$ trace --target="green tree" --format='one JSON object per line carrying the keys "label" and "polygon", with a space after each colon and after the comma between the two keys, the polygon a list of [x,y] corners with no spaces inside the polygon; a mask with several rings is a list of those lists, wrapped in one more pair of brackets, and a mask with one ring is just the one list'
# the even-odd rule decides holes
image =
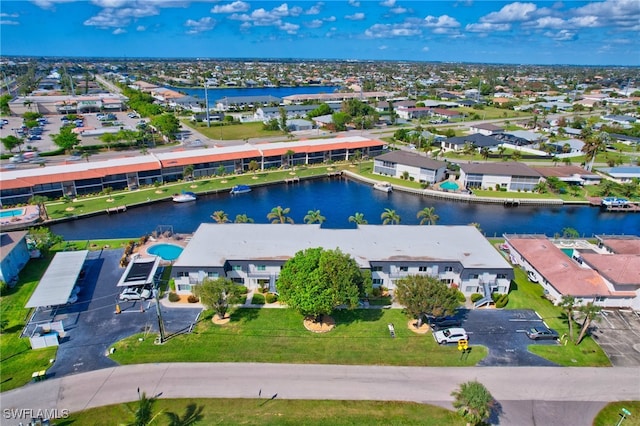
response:
{"label": "green tree", "polygon": [[590,302],[585,305],[580,306],[578,309],[579,311],[584,317],[580,332],[578,337],[575,343],[578,345],[581,343],[589,328],[593,320],[597,318],[602,309],[601,307],[593,304],[593,302]]}
{"label": "green tree", "polygon": [[7,115],[11,113],[9,103],[12,99],[12,97],[9,93],[4,95],[0,96],[0,113]]}
{"label": "green tree", "polygon": [[565,238],[579,238],[579,232],[575,229],[570,227],[566,227],[562,229],[562,237]]}
{"label": "green tree", "polygon": [[289,223],[294,223],[293,219],[287,216],[290,212],[290,208],[282,208],[281,205],[273,208],[267,215],[267,219],[271,221],[271,223],[282,223],[280,224]]}
{"label": "green tree", "polygon": [[354,259],[347,254],[342,253],[339,249],[327,250],[320,248],[310,248],[297,253],[284,264],[281,271],[276,284],[281,300],[289,306],[304,315],[313,317],[315,321],[321,320],[322,315],[330,314],[337,306],[346,305],[350,308],[356,307],[358,302],[358,296],[365,287],[365,278]]}
{"label": "green tree", "polygon": [[309,210],[307,214],[303,219],[305,223],[310,224],[317,223],[322,224],[326,219],[326,217],[322,216],[320,210]]}
{"label": "green tree", "polygon": [[332,119],[333,125],[336,131],[343,131],[347,130],[347,123],[352,120],[351,119],[351,115],[350,117],[347,113],[341,112],[336,112],[332,114]]}
{"label": "green tree", "polygon": [[46,206],[46,203],[49,199],[45,196],[40,195],[36,195],[31,197],[28,201],[29,204],[36,205],[38,206],[39,210],[40,217],[44,219],[44,220],[48,220],[49,218]]}
{"label": "green tree", "polygon": [[359,212],[357,212],[353,214],[355,215],[349,216],[348,221],[351,222],[355,223],[357,225],[363,224],[367,224],[369,222],[364,218],[364,214]]}
{"label": "green tree", "polygon": [[161,412],[154,414],[153,411],[153,406],[156,401],[157,397],[147,397],[145,392],[141,393],[138,387],[138,393],[139,397],[135,411],[126,405],[127,408],[133,416],[133,420],[125,425],[130,426],[146,426],[152,424],[161,413]]}
{"label": "green tree", "polygon": [[13,135],[9,135],[1,139],[2,143],[6,150],[10,151],[11,153],[14,148],[18,147],[21,152],[20,146],[24,143],[24,140]]}
{"label": "green tree", "polygon": [[71,127],[67,126],[60,127],[60,134],[52,134],[51,138],[54,142],[58,146],[68,152],[75,146],[79,143],[79,140],[77,134],[73,133]]}
{"label": "green tree", "polygon": [[189,180],[193,178],[193,174],[195,169],[194,165],[188,165],[183,168],[183,178]]}
{"label": "green tree", "polygon": [[202,414],[204,407],[202,406],[198,406],[193,403],[187,405],[185,412],[182,416],[172,412],[165,412],[168,422],[168,426],[189,426],[196,425],[204,419],[204,415]]}
{"label": "green tree", "polygon": [[173,114],[165,113],[155,117],[151,121],[151,125],[168,138],[173,139],[175,134],[177,133],[180,127],[179,121]]}
{"label": "green tree", "polygon": [[287,121],[287,113],[284,107],[279,107],[279,114],[280,118],[279,123],[280,129],[285,132],[288,132]]}
{"label": "green tree", "polygon": [[385,208],[385,210],[381,215],[382,223],[383,225],[392,224],[399,224],[401,220],[400,216],[398,215],[396,211],[389,208]]}
{"label": "green tree", "polygon": [[479,425],[486,421],[491,416],[491,411],[497,403],[487,388],[476,380],[467,382],[461,384],[458,389],[452,392],[454,399],[453,405],[464,420],[473,425]]}
{"label": "green tree", "polygon": [[229,301],[238,295],[239,286],[229,279],[222,277],[215,279],[205,277],[201,284],[197,285],[194,292],[200,299],[201,303],[209,309],[213,310],[217,314],[220,319],[225,318],[229,307]]}
{"label": "green tree", "polygon": [[559,304],[565,314],[567,318],[569,330],[569,337],[571,341],[574,341],[574,333],[573,328],[574,318],[573,314],[575,307],[576,301],[574,296],[568,295],[563,295]]}
{"label": "green tree", "polygon": [[453,288],[442,282],[438,278],[426,275],[409,275],[400,279],[396,283],[395,296],[399,303],[404,306],[407,313],[417,320],[417,327],[421,327],[424,316],[439,317],[453,314],[459,305],[457,289]]}
{"label": "green tree", "polygon": [[45,253],[47,253],[51,247],[63,241],[62,237],[50,231],[50,229],[45,227],[39,227],[35,228],[29,228],[29,237],[35,242],[36,248]]}
{"label": "green tree", "polygon": [[253,172],[254,174],[258,169],[259,171],[260,167],[259,163],[255,160],[251,160],[249,163],[248,167],[249,171]]}
{"label": "green tree", "polygon": [[230,221],[226,212],[219,210],[218,211],[214,211],[211,217],[216,223],[226,223]]}
{"label": "green tree", "polygon": [[325,103],[322,103],[316,108],[308,113],[307,112],[307,117],[312,118],[319,116],[325,115],[329,115],[333,113],[333,111],[329,105]]}
{"label": "green tree", "polygon": [[254,223],[254,219],[251,218],[246,215],[248,214],[237,214],[235,218],[235,223]]}
{"label": "green tree", "polygon": [[120,138],[119,138],[117,133],[104,133],[97,138],[104,143],[107,147],[108,151],[110,151],[111,145],[120,141]]}
{"label": "green tree", "polygon": [[284,163],[286,162],[286,167],[290,168],[292,166],[291,162],[294,155],[295,155],[295,151],[288,149],[284,154],[283,164]]}
{"label": "green tree", "polygon": [[426,224],[429,225],[435,225],[439,218],[439,217],[435,212],[435,207],[425,207],[417,213],[417,218],[420,219],[420,225]]}

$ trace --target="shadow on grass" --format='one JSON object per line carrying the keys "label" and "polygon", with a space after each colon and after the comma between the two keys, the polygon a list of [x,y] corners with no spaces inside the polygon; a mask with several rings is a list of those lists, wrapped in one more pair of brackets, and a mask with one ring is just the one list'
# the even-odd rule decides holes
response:
{"label": "shadow on grass", "polygon": [[231,316],[231,322],[237,322],[239,323],[252,321],[257,319],[260,315],[261,309],[257,308],[238,308],[230,312]]}
{"label": "shadow on grass", "polygon": [[346,325],[359,322],[374,322],[379,320],[383,315],[383,309],[355,309],[353,310],[343,309],[340,310],[335,310],[330,314],[336,321],[336,323],[342,324],[346,324]]}

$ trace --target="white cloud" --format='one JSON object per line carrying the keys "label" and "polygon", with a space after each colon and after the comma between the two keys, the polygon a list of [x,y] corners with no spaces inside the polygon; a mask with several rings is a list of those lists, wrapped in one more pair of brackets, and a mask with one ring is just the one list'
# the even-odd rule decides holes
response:
{"label": "white cloud", "polygon": [[364,20],[365,18],[365,14],[361,12],[357,12],[352,15],[347,15],[346,14],[345,19],[355,21]]}
{"label": "white cloud", "polygon": [[430,50],[428,46],[424,46],[421,50],[424,52],[428,52]]}
{"label": "white cloud", "polygon": [[0,13],[0,18],[18,18],[19,16],[19,15],[15,13],[11,14],[7,13]]}
{"label": "white cloud", "polygon": [[244,13],[242,14],[235,13],[230,16],[229,19],[236,20],[243,22],[249,22],[255,26],[279,26],[282,24],[281,19],[290,16],[297,16],[302,13],[302,8],[296,7],[289,9],[287,4],[284,3],[279,6],[268,11],[263,8],[255,9],[249,14]]}
{"label": "white cloud", "polygon": [[456,28],[460,27],[460,23],[456,19],[451,17],[447,15],[442,15],[438,17],[432,16],[430,15],[424,18],[424,25],[428,27],[439,27],[452,28]]}
{"label": "white cloud", "polygon": [[570,13],[574,16],[582,17],[585,16],[596,16],[601,26],[605,25],[609,25],[626,30],[638,28],[640,21],[640,3],[636,0],[607,0],[599,2],[591,2],[581,7],[570,10]]}
{"label": "white cloud", "polygon": [[417,26],[409,22],[398,24],[375,24],[366,30],[364,34],[370,38],[383,38],[402,37],[415,36],[421,34],[421,29]]}
{"label": "white cloud", "polygon": [[127,4],[127,0],[93,0],[90,2],[102,8],[118,8],[126,5]]}
{"label": "white cloud", "polygon": [[209,31],[215,27],[216,22],[217,21],[210,17],[204,17],[198,20],[188,19],[184,25],[189,29],[185,32],[188,34],[197,34],[205,31]]}
{"label": "white cloud", "polygon": [[572,31],[564,29],[554,33],[552,32],[546,32],[544,35],[553,39],[553,40],[560,41],[571,41],[576,39],[576,33]]}
{"label": "white cloud", "polygon": [[326,22],[334,22],[336,21],[336,17],[334,16],[330,16],[322,19]]}
{"label": "white cloud", "polygon": [[305,10],[305,14],[310,15],[316,15],[320,13],[324,4],[323,2],[318,2],[318,3],[309,8],[306,12]]}
{"label": "white cloud", "polygon": [[397,0],[385,0],[381,2],[380,1],[380,5],[384,6],[385,7],[392,7],[395,5],[396,1]]}
{"label": "white cloud", "polygon": [[537,6],[533,3],[524,3],[517,2],[506,5],[499,12],[492,12],[485,16],[480,18],[480,22],[491,23],[501,23],[521,21],[526,21],[532,18],[533,14],[537,11]]}
{"label": "white cloud", "polygon": [[136,31],[141,32],[142,32],[146,31],[146,27],[142,25],[140,25],[136,27]]}
{"label": "white cloud", "polygon": [[8,20],[0,19],[0,25],[19,25],[19,23],[18,21]]}
{"label": "white cloud", "polygon": [[132,3],[132,7],[126,7],[118,9],[110,8],[103,9],[96,15],[84,21],[84,25],[89,26],[95,26],[101,28],[119,28],[129,25],[133,19],[158,15],[159,11],[153,4],[142,2],[140,3]]}
{"label": "white cloud", "polygon": [[380,50],[384,50],[388,49],[388,46],[386,45],[382,45],[377,48]]}
{"label": "white cloud", "polygon": [[507,31],[511,29],[511,24],[505,23],[501,24],[487,23],[476,23],[474,24],[467,24],[465,28],[467,31],[480,33],[484,33],[502,31]]}
{"label": "white cloud", "polygon": [[403,7],[395,7],[390,9],[390,12],[394,14],[402,14],[407,12],[409,10]]}
{"label": "white cloud", "polygon": [[323,20],[319,19],[314,19],[314,20],[307,22],[305,25],[310,28],[318,28],[322,26],[323,24]]}
{"label": "white cloud", "polygon": [[360,6],[360,2],[356,0],[348,0],[348,4],[354,7],[358,7]]}
{"label": "white cloud", "polygon": [[121,28],[117,28],[111,33],[115,35],[123,34],[127,32],[125,29]]}
{"label": "white cloud", "polygon": [[34,4],[39,7],[45,9],[54,9],[56,4],[67,3],[68,3],[72,2],[77,0],[33,0]]}
{"label": "white cloud", "polygon": [[594,28],[598,27],[602,25],[599,21],[599,17],[591,15],[589,16],[582,16],[569,19],[567,22],[570,26],[576,28],[576,27],[581,28]]}
{"label": "white cloud", "polygon": [[284,23],[279,26],[279,30],[280,29],[292,35],[296,34],[300,26],[296,24],[288,23]]}
{"label": "white cloud", "polygon": [[547,17],[543,17],[522,25],[527,27],[543,29],[558,29],[566,27],[567,25],[566,21],[560,18],[548,16]]}
{"label": "white cloud", "polygon": [[234,13],[245,12],[250,9],[250,5],[243,1],[238,0],[228,4],[222,5],[216,5],[209,11],[212,13]]}

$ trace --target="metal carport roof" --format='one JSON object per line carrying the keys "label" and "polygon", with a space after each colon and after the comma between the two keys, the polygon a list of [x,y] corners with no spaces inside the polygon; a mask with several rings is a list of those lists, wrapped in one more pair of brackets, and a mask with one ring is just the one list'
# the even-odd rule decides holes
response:
{"label": "metal carport roof", "polygon": [[89,250],[61,252],[56,254],[43,276],[34,292],[25,307],[29,308],[60,305],[66,304],[81,271]]}

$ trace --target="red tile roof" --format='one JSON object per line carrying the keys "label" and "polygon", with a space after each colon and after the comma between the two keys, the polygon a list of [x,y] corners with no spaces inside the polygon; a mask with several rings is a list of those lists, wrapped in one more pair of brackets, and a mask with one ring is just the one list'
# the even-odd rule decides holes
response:
{"label": "red tile roof", "polygon": [[605,254],[581,253],[581,256],[588,265],[597,271],[609,281],[614,284],[619,285],[631,285],[640,288],[640,255],[622,254]]}

